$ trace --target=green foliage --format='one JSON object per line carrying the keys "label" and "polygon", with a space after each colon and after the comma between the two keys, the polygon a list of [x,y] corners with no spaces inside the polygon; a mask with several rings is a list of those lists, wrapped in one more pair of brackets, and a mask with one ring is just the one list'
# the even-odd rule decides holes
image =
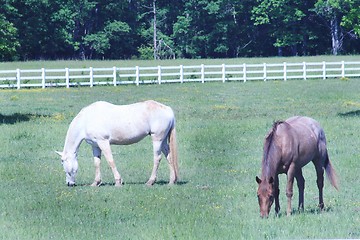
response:
{"label": "green foliage", "polygon": [[17,30],[14,26],[13,24],[6,20],[4,16],[0,14],[0,60],[3,61],[15,60],[16,59],[16,55],[17,49],[20,45],[17,39]]}
{"label": "green foliage", "polygon": [[306,19],[308,10],[306,7],[309,2],[300,1],[278,0],[265,0],[263,1],[259,1],[259,5],[253,8],[253,20],[255,21],[255,25],[267,25],[269,28],[269,32],[271,36],[275,38],[274,46],[280,48],[286,47],[290,47],[295,48],[304,42],[309,40],[303,38],[309,35],[309,29],[303,27],[309,24]]}
{"label": "green foliage", "polygon": [[358,0],[345,0],[345,2],[349,5],[349,9],[342,18],[342,20],[341,25],[349,29],[352,29],[357,36],[360,37],[360,1]]}
{"label": "green foliage", "polygon": [[[87,35],[83,38],[84,42],[84,46],[88,47],[90,50],[94,50],[95,54],[99,56],[103,56],[105,52],[111,48],[111,46],[110,42],[113,40],[120,40],[124,33],[125,34],[129,32],[130,32],[130,27],[126,23],[119,21],[115,21],[111,22],[108,22],[105,27],[104,31],[100,31],[94,34],[89,34]],[[92,58],[92,52],[89,57]]]}
{"label": "green foliage", "polygon": [[[0,0],[0,26],[2,26],[0,55],[4,60],[61,59],[127,59],[139,56],[142,46],[154,46],[154,35],[156,44],[164,43],[178,58],[214,58],[292,55],[316,55],[328,53],[337,47],[345,53],[359,53],[359,40],[354,37],[359,31],[359,0],[312,0],[308,1],[272,0],[211,0],[167,1],[163,0],[147,1],[123,1],[105,0],[101,1],[85,0],[43,0],[39,1],[29,0]],[[333,46],[333,26],[337,27],[337,46]],[[155,4],[156,20],[156,31],[154,31],[154,13],[153,4]],[[331,24],[334,15],[336,15],[336,23]],[[152,52],[163,51],[154,48]]]}
{"label": "green foliage", "polygon": [[154,54],[153,47],[149,46],[141,46],[138,50],[138,51],[140,55],[140,59],[145,60],[150,60],[154,58]]}
{"label": "green foliage", "polygon": [[319,0],[314,4],[314,8],[311,10],[313,11],[320,16],[325,18],[326,20],[331,21],[334,17],[339,18],[345,14],[349,9],[349,2],[341,0]]}
{"label": "green foliage", "polygon": [[340,26],[341,24],[341,20],[346,12],[348,11],[349,7],[347,2],[340,0],[318,0],[315,4],[312,10],[319,16],[325,19],[330,30],[331,37],[332,41],[332,52],[335,56],[342,51],[343,41],[343,37],[345,33],[342,30]]}
{"label": "green foliage", "polygon": [[[105,27],[105,32],[111,36],[114,38],[116,37],[118,38],[121,36],[117,36],[122,33],[127,33],[131,30],[128,24],[124,22],[118,21],[114,21],[112,22],[108,22]],[[114,36],[111,35],[116,35]]]}
{"label": "green foliage", "polygon": [[109,49],[110,47],[109,39],[106,33],[102,32],[98,32],[100,33],[86,35],[84,38],[84,45],[88,47],[92,50],[94,50],[97,54],[102,55],[106,52],[105,51]]}

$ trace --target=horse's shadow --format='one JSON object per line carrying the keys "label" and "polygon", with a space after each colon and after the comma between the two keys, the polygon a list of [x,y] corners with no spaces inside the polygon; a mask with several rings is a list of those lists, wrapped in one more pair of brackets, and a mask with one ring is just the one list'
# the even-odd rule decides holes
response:
{"label": "horse's shadow", "polygon": [[[142,185],[146,186],[146,182],[126,182],[122,185]],[[161,186],[165,185],[169,185],[168,181],[163,180],[159,180],[154,183],[154,185],[161,185]],[[103,182],[97,187],[109,186],[113,186],[116,184],[113,182]],[[187,181],[178,181],[175,185],[184,185],[188,183]],[[90,184],[82,183],[78,184],[75,185],[77,186],[90,186]],[[151,187],[150,185],[149,187]]]}
{"label": "horse's shadow", "polygon": [[12,125],[17,123],[30,121],[31,119],[43,117],[49,117],[45,115],[35,114],[29,114],[13,113],[15,114],[7,115],[0,114],[0,124],[7,124]]}
{"label": "horse's shadow", "polygon": [[338,116],[343,117],[360,117],[360,110],[354,110],[356,111],[351,111],[343,113],[338,113]]}
{"label": "horse's shadow", "polygon": [[[319,207],[315,207],[307,208],[303,210],[298,210],[300,209],[293,208],[291,214],[292,216],[303,215],[317,215],[323,213],[330,212],[334,211],[333,210],[331,206],[327,207],[323,208],[325,209],[319,209]],[[287,217],[287,216],[286,212],[280,212],[277,214],[275,214],[275,217],[279,218],[283,217]]]}

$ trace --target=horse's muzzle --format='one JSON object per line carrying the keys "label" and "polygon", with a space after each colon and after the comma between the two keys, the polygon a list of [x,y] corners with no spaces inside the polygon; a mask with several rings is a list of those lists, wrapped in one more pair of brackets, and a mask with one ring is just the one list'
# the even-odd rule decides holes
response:
{"label": "horse's muzzle", "polygon": [[269,212],[267,211],[260,211],[260,217],[264,219],[268,218],[269,216]]}

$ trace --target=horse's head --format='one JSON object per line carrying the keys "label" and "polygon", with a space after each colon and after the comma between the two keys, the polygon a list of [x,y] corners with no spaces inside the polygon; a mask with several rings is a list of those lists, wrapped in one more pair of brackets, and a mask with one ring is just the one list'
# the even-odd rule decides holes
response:
{"label": "horse's head", "polygon": [[271,176],[269,180],[261,180],[260,178],[256,177],[256,182],[257,182],[259,186],[258,187],[257,193],[260,210],[260,216],[263,217],[268,217],[271,207],[274,201],[274,180]]}
{"label": "horse's head", "polygon": [[75,186],[75,178],[77,173],[78,167],[78,162],[75,154],[68,154],[61,152],[56,152],[57,154],[61,156],[61,161],[64,168],[64,170],[66,174],[66,182],[68,186]]}

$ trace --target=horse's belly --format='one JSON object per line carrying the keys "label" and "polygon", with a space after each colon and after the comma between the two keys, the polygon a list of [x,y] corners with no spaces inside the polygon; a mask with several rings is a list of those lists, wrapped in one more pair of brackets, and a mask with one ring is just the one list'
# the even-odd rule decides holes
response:
{"label": "horse's belly", "polygon": [[85,138],[86,142],[92,145],[97,145],[98,141],[109,141],[110,144],[119,145],[127,145],[139,142],[141,140],[147,136],[149,131],[145,129],[141,129],[130,127],[125,128],[123,127],[116,127],[114,128],[104,127],[105,126],[96,128],[94,127],[88,129],[87,133]]}
{"label": "horse's belly", "polygon": [[110,143],[110,144],[121,145],[127,145],[136,143],[140,141],[148,135],[146,134],[141,134],[137,135],[124,137],[120,136],[113,136],[109,139]]}

